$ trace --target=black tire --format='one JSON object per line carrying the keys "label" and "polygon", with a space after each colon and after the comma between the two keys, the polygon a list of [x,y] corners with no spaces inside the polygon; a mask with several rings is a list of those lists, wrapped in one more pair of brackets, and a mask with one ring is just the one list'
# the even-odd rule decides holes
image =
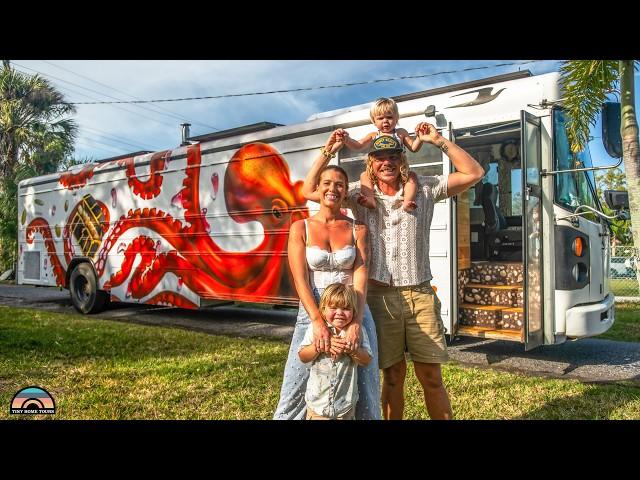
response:
{"label": "black tire", "polygon": [[86,262],[77,265],[73,270],[70,277],[70,291],[72,304],[77,311],[84,314],[90,314],[97,313],[103,310],[109,299],[108,293],[97,289],[97,280],[93,268]]}

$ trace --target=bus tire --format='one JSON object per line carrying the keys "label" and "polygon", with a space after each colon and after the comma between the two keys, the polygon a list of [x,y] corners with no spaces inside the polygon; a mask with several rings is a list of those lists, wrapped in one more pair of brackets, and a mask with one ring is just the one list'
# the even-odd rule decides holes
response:
{"label": "bus tire", "polygon": [[77,311],[84,314],[90,314],[97,313],[103,310],[109,298],[107,293],[97,289],[97,279],[93,269],[89,264],[85,262],[77,265],[73,270],[70,277],[70,292],[72,304]]}

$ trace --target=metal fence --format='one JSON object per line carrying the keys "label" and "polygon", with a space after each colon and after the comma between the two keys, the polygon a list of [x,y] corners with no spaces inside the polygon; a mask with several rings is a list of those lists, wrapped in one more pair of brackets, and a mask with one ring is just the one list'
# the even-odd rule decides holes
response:
{"label": "metal fence", "polygon": [[637,275],[637,269],[640,268],[640,248],[628,246],[612,246],[609,273],[610,288],[615,296],[617,301],[623,300],[631,300],[640,301],[640,287]]}

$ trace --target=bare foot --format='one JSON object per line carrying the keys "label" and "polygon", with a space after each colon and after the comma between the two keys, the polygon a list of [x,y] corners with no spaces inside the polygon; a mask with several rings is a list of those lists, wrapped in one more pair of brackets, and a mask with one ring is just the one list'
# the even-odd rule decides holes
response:
{"label": "bare foot", "polygon": [[376,205],[375,198],[373,197],[366,196],[362,194],[360,194],[357,199],[357,202],[361,205],[366,207],[367,208],[371,209],[375,209]]}
{"label": "bare foot", "polygon": [[404,202],[403,203],[403,210],[406,212],[410,212],[416,209],[417,207],[417,203],[414,201],[406,201]]}

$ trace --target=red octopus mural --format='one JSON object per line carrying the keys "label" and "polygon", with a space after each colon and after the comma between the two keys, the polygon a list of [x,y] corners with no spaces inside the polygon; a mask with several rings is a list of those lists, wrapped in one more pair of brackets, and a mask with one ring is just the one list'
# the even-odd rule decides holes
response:
{"label": "red octopus mural", "polygon": [[[144,299],[145,303],[166,303],[185,308],[195,308],[196,304],[180,292],[184,285],[202,298],[254,301],[258,298],[268,301],[283,297],[296,297],[285,256],[289,227],[293,221],[308,216],[306,201],[302,195],[302,181],[291,183],[288,164],[275,148],[266,144],[254,143],[243,146],[233,155],[226,169],[224,184],[224,197],[228,214],[235,222],[242,223],[257,221],[263,226],[264,236],[259,245],[249,251],[235,252],[222,249],[211,236],[211,228],[206,218],[206,210],[200,207],[201,163],[200,145],[189,146],[187,150],[187,165],[183,173],[182,187],[174,199],[180,200],[185,219],[178,219],[156,207],[130,210],[113,224],[102,238],[100,249],[93,255],[99,280],[105,273],[108,255],[117,244],[125,260],[101,287],[107,290],[127,283],[126,298]],[[152,199],[160,194],[163,182],[163,171],[168,164],[171,151],[155,153],[151,158],[149,179],[143,183],[136,177],[133,157],[108,163],[125,166],[130,190],[142,199]],[[44,218],[35,218],[27,227],[27,243],[32,243],[35,232],[44,238],[57,283],[63,285],[66,272],[57,257],[49,226]],[[93,169],[86,168],[74,175],[64,173],[59,182],[68,189],[81,188],[93,174]],[[163,291],[146,300],[168,272],[178,276],[178,291]],[[139,234],[125,246],[120,242],[125,232],[139,228],[152,232],[164,240],[156,241],[146,234]],[[70,234],[69,216],[64,232],[65,258],[68,266],[73,256]],[[169,244],[171,248],[160,251],[161,243]],[[218,179],[215,173],[212,181],[216,190]],[[115,208],[115,188],[111,192]],[[135,258],[141,259],[134,270]]]}

